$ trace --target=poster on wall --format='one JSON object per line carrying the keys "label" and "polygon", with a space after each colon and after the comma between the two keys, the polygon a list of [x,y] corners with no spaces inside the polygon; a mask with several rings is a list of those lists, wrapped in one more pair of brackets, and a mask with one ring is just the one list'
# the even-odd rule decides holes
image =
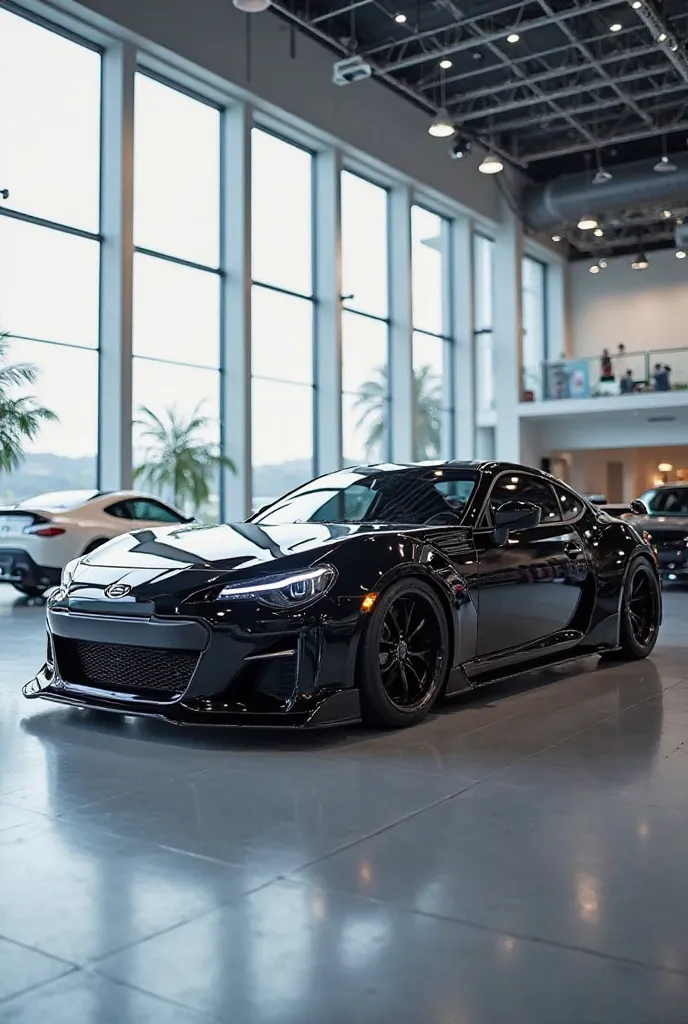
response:
{"label": "poster on wall", "polygon": [[547,397],[551,399],[577,398],[590,397],[589,367],[586,360],[563,360],[558,362],[548,364]]}

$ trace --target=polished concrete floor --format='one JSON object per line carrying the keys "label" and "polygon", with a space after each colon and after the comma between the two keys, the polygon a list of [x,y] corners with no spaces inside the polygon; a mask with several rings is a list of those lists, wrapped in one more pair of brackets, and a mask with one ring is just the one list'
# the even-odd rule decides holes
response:
{"label": "polished concrete floor", "polygon": [[42,659],[43,609],[0,593],[0,1021],[4,1024],[192,1024],[203,1021],[264,1024],[687,1024],[688,1009],[688,591],[670,591],[660,645],[650,662],[607,667],[589,659],[555,672],[534,674],[444,706],[420,728],[377,736],[356,728],[325,734],[283,735],[185,729],[76,711],[22,699],[19,689]]}

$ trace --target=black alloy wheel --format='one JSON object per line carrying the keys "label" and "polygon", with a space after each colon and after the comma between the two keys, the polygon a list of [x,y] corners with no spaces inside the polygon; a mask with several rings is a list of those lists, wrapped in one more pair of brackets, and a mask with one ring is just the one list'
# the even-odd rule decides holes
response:
{"label": "black alloy wheel", "polygon": [[639,559],[630,568],[625,585],[622,607],[622,613],[620,635],[620,657],[630,660],[641,659],[648,656],[655,646],[658,636],[660,621],[661,600],[660,587],[656,574],[650,564],[644,559]]}
{"label": "black alloy wheel", "polygon": [[418,578],[394,584],[379,597],[368,624],[363,642],[361,696],[364,719],[366,723],[390,727],[397,727],[414,724],[424,718],[440,692],[446,674],[449,647],[447,618],[440,600],[431,586]]}

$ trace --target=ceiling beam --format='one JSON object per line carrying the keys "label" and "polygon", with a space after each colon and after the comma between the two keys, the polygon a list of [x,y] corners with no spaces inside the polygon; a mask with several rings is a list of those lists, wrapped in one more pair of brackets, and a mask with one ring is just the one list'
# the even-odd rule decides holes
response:
{"label": "ceiling beam", "polygon": [[[606,148],[623,143],[668,135],[675,132],[688,130],[688,118],[685,117],[670,124],[651,130],[637,130],[632,132],[615,134],[596,140],[593,148]],[[584,151],[590,147],[584,144],[577,144],[572,141],[572,145],[545,150],[541,149],[536,152],[519,154],[523,164],[528,164]]]}

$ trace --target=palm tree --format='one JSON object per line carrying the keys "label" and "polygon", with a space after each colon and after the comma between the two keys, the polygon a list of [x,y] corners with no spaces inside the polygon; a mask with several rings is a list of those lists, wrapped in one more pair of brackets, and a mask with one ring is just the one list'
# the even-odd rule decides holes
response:
{"label": "palm tree", "polygon": [[[418,457],[427,459],[439,456],[441,427],[440,420],[441,396],[441,381],[430,366],[424,365],[413,370],[413,401],[415,420],[415,449]],[[374,376],[362,385],[354,404],[359,411],[357,427],[367,430],[366,451],[368,458],[374,457],[382,448],[386,429],[388,390],[388,367],[384,366],[377,369]]]}
{"label": "palm tree", "polygon": [[39,372],[33,365],[25,363],[11,364],[7,362],[9,334],[0,332],[0,472],[9,473],[19,467],[25,457],[24,447],[26,442],[33,440],[38,434],[43,423],[57,420],[55,413],[48,409],[37,404],[33,397],[25,395],[17,395],[14,390],[28,384],[35,384]]}
{"label": "palm tree", "polygon": [[200,413],[200,403],[188,420],[173,407],[165,410],[162,419],[148,407],[141,407],[142,419],[135,421],[136,425],[142,428],[141,435],[147,445],[143,463],[134,470],[134,479],[145,481],[153,491],[171,496],[176,506],[186,509],[189,505],[194,512],[209,501],[211,480],[221,467],[236,472],[234,463],[219,452],[217,445],[205,442],[200,437],[211,421]]}

